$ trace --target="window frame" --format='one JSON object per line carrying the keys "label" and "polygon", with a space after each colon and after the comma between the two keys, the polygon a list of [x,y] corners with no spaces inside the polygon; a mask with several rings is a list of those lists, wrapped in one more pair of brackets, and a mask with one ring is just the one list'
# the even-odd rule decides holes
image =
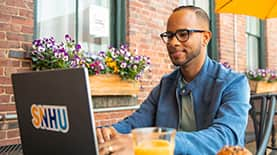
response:
{"label": "window frame", "polygon": [[[257,54],[258,58],[257,62],[258,60],[258,68],[265,68],[266,66],[266,59],[265,46],[266,42],[265,37],[265,21],[264,21],[260,19],[258,19],[259,25],[258,30],[259,28],[259,35],[253,34],[249,32],[247,28],[248,28],[247,22],[246,25],[246,32],[247,38],[246,36],[247,44],[246,46],[250,46],[248,44],[248,36],[254,37],[258,40],[257,45],[258,43],[258,52]],[[247,63],[248,64],[249,59],[248,58],[250,57],[246,57],[247,59]],[[247,56],[249,52],[248,49],[247,47],[247,49]],[[248,68],[249,66],[247,65],[247,70],[251,68]],[[247,16],[246,18],[248,18]]]}
{"label": "window frame", "polygon": [[[118,48],[120,44],[126,43],[126,30],[127,26],[126,21],[126,14],[127,2],[123,0],[124,1],[121,0],[117,1],[111,1],[110,4],[110,10],[111,8],[110,15],[110,41],[110,46],[112,46],[116,48]],[[38,23],[38,0],[34,0],[34,31],[33,40],[38,38],[39,37],[38,28],[37,21]],[[79,5],[79,0],[75,0],[75,5],[76,3],[75,10],[75,38],[76,36],[75,40],[77,44],[78,43],[79,31]],[[113,29],[115,23],[116,27],[114,28]],[[114,13],[116,13],[115,17],[114,14]]]}
{"label": "window frame", "polygon": [[219,60],[218,50],[217,43],[217,27],[216,23],[217,23],[216,19],[216,15],[214,11],[215,9],[215,4],[214,0],[209,0],[210,4],[209,6],[210,8],[209,7],[210,12],[209,10],[210,20],[210,29],[212,33],[213,34],[209,44],[208,45],[208,56],[213,59],[215,60]]}

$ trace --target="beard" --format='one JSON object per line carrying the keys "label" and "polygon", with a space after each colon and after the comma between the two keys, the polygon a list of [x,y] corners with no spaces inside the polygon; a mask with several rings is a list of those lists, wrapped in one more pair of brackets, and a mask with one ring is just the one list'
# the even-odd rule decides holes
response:
{"label": "beard", "polygon": [[187,58],[181,62],[180,63],[174,62],[173,58],[171,58],[172,63],[176,66],[185,67],[194,59],[200,55],[201,51],[200,49],[201,49],[200,45],[195,51],[187,55]]}

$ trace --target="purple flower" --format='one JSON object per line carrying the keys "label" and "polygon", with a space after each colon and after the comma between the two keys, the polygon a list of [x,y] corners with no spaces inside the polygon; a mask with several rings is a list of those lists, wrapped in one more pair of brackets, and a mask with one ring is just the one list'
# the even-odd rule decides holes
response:
{"label": "purple flower", "polygon": [[75,50],[78,51],[81,49],[81,45],[80,44],[76,44],[75,46]]}
{"label": "purple flower", "polygon": [[127,63],[126,62],[122,62],[120,66],[122,68],[126,68],[127,67]]}
{"label": "purple flower", "polygon": [[261,81],[259,80],[271,82],[273,81],[277,81],[276,72],[276,71],[269,69],[257,69],[255,70],[250,70],[246,72],[247,77],[251,80],[252,80]]}
{"label": "purple flower", "polygon": [[222,63],[221,64],[226,68],[231,68],[230,64],[226,61]]}
{"label": "purple flower", "polygon": [[69,34],[66,34],[65,37],[66,42],[70,42],[72,40]]}
{"label": "purple flower", "polygon": [[99,56],[104,58],[106,55],[107,54],[103,51],[99,51],[98,54]]}
{"label": "purple flower", "polygon": [[137,65],[140,61],[141,57],[139,56],[135,56],[134,59],[134,63],[137,63]]}
{"label": "purple flower", "polygon": [[131,53],[130,52],[126,52],[123,54],[127,57],[130,57],[131,55]]}

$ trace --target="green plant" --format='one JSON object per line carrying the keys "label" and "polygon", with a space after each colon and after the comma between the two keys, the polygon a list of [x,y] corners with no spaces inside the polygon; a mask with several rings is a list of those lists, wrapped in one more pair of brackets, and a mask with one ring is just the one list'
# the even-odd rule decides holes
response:
{"label": "green plant", "polygon": [[275,70],[265,69],[257,69],[255,70],[250,70],[246,72],[246,74],[248,78],[248,79],[256,81],[263,81],[272,82],[277,81],[277,74]]}
{"label": "green plant", "polygon": [[74,40],[68,35],[65,35],[65,42],[57,43],[53,37],[33,40],[33,48],[34,50],[31,55],[32,61],[32,68],[35,70],[40,70],[60,68],[69,68],[84,67],[88,68],[89,74],[92,75],[110,73],[117,74],[124,79],[138,79],[144,71],[148,69],[150,65],[150,57],[136,55],[129,51],[128,45],[121,45],[119,49],[111,47],[106,51],[99,51],[97,55],[87,54],[83,51],[80,44],[76,44]]}
{"label": "green plant", "polygon": [[140,78],[141,74],[149,67],[150,63],[150,58],[145,56],[134,55],[133,53],[128,50],[128,46],[126,45],[121,45],[119,49],[114,49],[116,48],[110,47],[106,52],[100,51],[99,54],[104,60],[106,65],[107,71],[107,72],[112,73],[118,74],[124,79],[136,79]]}

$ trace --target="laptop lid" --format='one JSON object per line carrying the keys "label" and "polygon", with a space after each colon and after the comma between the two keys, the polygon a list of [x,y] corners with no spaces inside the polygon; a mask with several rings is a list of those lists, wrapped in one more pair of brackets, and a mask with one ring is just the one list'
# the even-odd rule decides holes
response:
{"label": "laptop lid", "polygon": [[19,125],[23,152],[26,155],[47,155],[51,154],[66,155],[71,154],[94,155],[98,155],[98,153],[94,118],[88,76],[88,71],[84,68],[75,68],[77,69],[54,70],[23,73],[17,73],[12,75],[12,80],[14,92]]}

